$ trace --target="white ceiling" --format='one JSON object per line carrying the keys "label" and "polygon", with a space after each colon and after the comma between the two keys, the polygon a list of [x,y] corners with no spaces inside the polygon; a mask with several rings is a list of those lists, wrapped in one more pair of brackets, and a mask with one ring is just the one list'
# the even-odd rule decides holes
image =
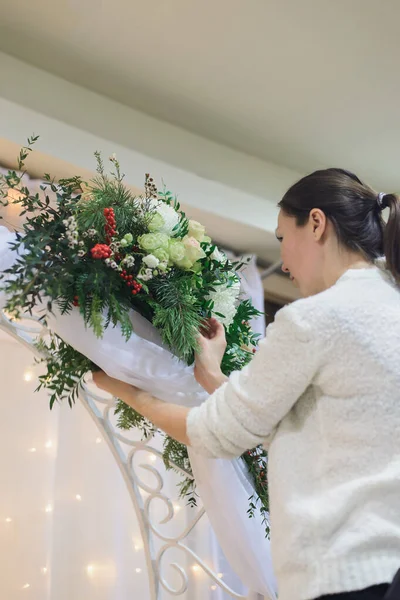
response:
{"label": "white ceiling", "polygon": [[327,165],[343,166],[354,170],[386,191],[400,189],[400,77],[398,65],[400,54],[400,0],[191,0],[15,0],[11,3],[1,0],[0,49],[46,70],[158,117],[250,154],[303,171]]}

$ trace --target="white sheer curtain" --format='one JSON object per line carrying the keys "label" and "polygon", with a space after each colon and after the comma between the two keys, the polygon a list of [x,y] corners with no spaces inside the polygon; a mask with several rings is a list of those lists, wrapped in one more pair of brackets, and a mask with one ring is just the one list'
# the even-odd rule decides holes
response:
{"label": "white sheer curtain", "polygon": [[79,402],[71,412],[67,405],[57,406],[49,412],[47,393],[33,393],[37,383],[38,368],[32,368],[32,354],[16,342],[3,338],[0,343],[1,416],[0,460],[2,479],[2,492],[0,496],[0,555],[3,568],[0,580],[0,597],[12,600],[27,597],[34,600],[115,600],[126,598],[148,598],[148,586],[140,536],[135,516],[121,476],[108,449],[98,433],[97,429]]}
{"label": "white sheer curtain", "polygon": [[[226,255],[233,261],[241,260],[247,263],[245,267],[239,272],[243,297],[251,300],[253,304],[262,314],[251,321],[251,325],[254,332],[259,334],[261,338],[265,336],[266,327],[264,313],[264,293],[263,286],[259,271],[257,267],[257,258],[253,255],[245,255],[237,256],[233,252],[225,250]],[[256,592],[247,589],[241,582],[232,569],[222,551],[214,532],[210,527],[210,542],[213,558],[215,563],[221,572],[228,572],[234,588],[239,590],[244,594],[247,590],[249,600],[262,600],[263,597]],[[224,594],[222,590],[218,590],[218,600],[224,600]],[[270,569],[270,565],[265,565],[266,570]]]}

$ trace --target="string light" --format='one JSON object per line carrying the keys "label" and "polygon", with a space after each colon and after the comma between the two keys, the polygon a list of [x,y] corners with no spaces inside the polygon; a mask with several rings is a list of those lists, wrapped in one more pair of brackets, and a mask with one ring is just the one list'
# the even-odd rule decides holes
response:
{"label": "string light", "polygon": [[218,573],[217,575],[219,579],[222,579],[223,577],[223,573]]}
{"label": "string light", "polygon": [[28,382],[32,380],[33,379],[33,375],[32,371],[26,371],[23,376],[24,381]]}
{"label": "string light", "polygon": [[175,512],[179,512],[181,509],[181,507],[179,505],[175,504],[173,506]]}
{"label": "string light", "polygon": [[23,585],[22,588],[23,589],[27,589],[31,586],[29,585],[31,584],[27,583]]}
{"label": "string light", "polygon": [[31,453],[35,453],[36,451],[36,449],[37,448],[33,447],[29,449],[30,454]]}
{"label": "string light", "polygon": [[102,440],[100,437],[97,437],[96,440],[96,444],[100,444]]}
{"label": "string light", "polygon": [[77,501],[81,501],[82,499],[81,495],[77,494],[75,497]]}
{"label": "string light", "polygon": [[215,585],[211,585],[210,589],[213,591],[215,591],[217,588],[217,586]]}
{"label": "string light", "polygon": [[154,454],[150,454],[149,459],[151,462],[155,462],[157,458]]}
{"label": "string light", "polygon": [[52,448],[53,444],[51,440],[50,440],[46,442],[45,447],[45,448],[50,449],[48,448]]}
{"label": "string light", "polygon": [[41,573],[45,575],[46,574],[47,574],[48,569],[46,567],[42,567],[44,568],[41,568]]}
{"label": "string light", "polygon": [[8,523],[12,522],[12,519],[9,517],[4,520]]}
{"label": "string light", "polygon": [[48,504],[45,508],[45,512],[47,513],[51,513],[53,509],[51,504]]}
{"label": "string light", "polygon": [[137,574],[138,572],[138,574],[142,572],[142,569],[141,568],[136,568],[135,570]]}
{"label": "string light", "polygon": [[94,572],[94,565],[90,564],[89,564],[86,569],[87,572],[89,576],[92,576]]}
{"label": "string light", "polygon": [[133,539],[134,547],[134,549],[136,552],[142,549],[143,548],[143,544],[141,540],[139,540]]}
{"label": "string light", "polygon": [[197,565],[193,565],[192,568],[193,571],[197,573],[198,572],[200,571],[200,567]]}

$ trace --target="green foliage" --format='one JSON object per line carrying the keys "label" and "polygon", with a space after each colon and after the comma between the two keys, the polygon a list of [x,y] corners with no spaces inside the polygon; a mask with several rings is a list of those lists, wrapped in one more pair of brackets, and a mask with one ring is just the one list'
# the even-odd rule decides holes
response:
{"label": "green foliage", "polygon": [[42,341],[37,344],[38,349],[47,357],[39,361],[45,363],[47,368],[47,372],[39,377],[39,385],[35,391],[45,388],[50,391],[50,410],[56,401],[60,402],[64,400],[68,401],[69,406],[72,407],[78,397],[79,388],[86,373],[94,367],[93,363],[83,355],[78,352],[56,335],[51,333],[49,344]]}
{"label": "green foliage", "polygon": [[187,218],[185,214],[181,210],[180,204],[177,199],[171,192],[166,189],[164,184],[163,190],[158,192],[159,198],[167,204],[172,207],[178,212],[180,216],[178,224],[174,227],[173,234],[174,238],[182,238],[188,234],[189,227],[189,223]]}
{"label": "green foliage", "polygon": [[120,429],[127,430],[134,428],[139,429],[142,433],[143,440],[149,438],[156,430],[152,423],[146,419],[136,411],[122,401],[117,399],[115,414],[118,416],[117,425]]}
{"label": "green foliage", "polygon": [[179,495],[186,500],[189,506],[195,507],[197,503],[197,498],[195,481],[193,476],[189,458],[186,446],[173,439],[168,436],[165,436],[163,447],[163,458],[164,464],[167,470],[172,470],[182,476],[182,472],[174,467],[177,467],[188,474],[188,476],[181,479],[178,485],[180,491]]}
{"label": "green foliage", "polygon": [[249,499],[249,506],[248,513],[249,517],[254,517],[257,508],[262,516],[262,522],[265,526],[266,536],[269,537],[270,530],[268,517],[269,511],[268,478],[267,480],[267,463],[268,461],[267,454],[260,446],[243,454],[242,457],[254,482],[255,492]]}
{"label": "green foliage", "polygon": [[[206,256],[196,263],[197,270],[184,270],[169,266],[167,271],[160,269],[135,295],[123,277],[124,268],[137,283],[140,279],[144,253],[137,244],[138,236],[146,234],[155,209],[152,200],[157,198],[175,209],[179,215],[179,222],[174,229],[173,237],[181,239],[188,233],[188,221],[176,197],[164,187],[158,194],[152,179],[146,176],[145,195],[137,198],[123,182],[124,176],[115,157],[109,158],[114,169],[111,175],[106,174],[101,155],[96,151],[97,175],[89,184],[76,177],[55,181],[46,173],[40,192],[33,194],[22,183],[25,161],[38,137],[33,135],[18,156],[18,169],[22,174],[12,170],[0,177],[0,204],[6,206],[13,201],[8,198],[9,188],[18,191],[21,214],[26,216],[22,234],[17,234],[13,249],[23,248],[23,254],[5,273],[7,277],[3,287],[7,295],[6,311],[17,317],[24,311],[30,311],[46,298],[43,321],[56,305],[63,315],[78,307],[86,325],[92,328],[97,337],[101,337],[106,327],[119,325],[125,338],[129,339],[133,329],[128,311],[133,308],[158,329],[164,342],[176,356],[188,364],[192,364],[197,346],[197,336],[201,323],[213,313],[214,306],[210,296],[218,284],[233,285],[236,281],[235,269],[240,269],[243,263],[232,265],[228,260],[220,262],[212,257],[216,246],[206,241],[201,244]],[[47,388],[50,393],[50,408],[57,401],[67,400],[71,407],[74,403],[85,372],[98,369],[92,362],[53,334],[48,344],[40,342],[40,348],[46,357],[47,373],[41,377],[38,389]],[[233,321],[226,332],[227,348],[221,367],[225,375],[242,368],[251,360],[258,337],[251,330],[249,321],[259,314],[247,299],[238,306]],[[196,504],[195,486],[186,447],[165,435],[163,458],[167,468],[177,467],[186,474],[179,485],[181,494],[192,505]],[[255,484],[255,495],[250,500],[249,516],[259,507],[267,525],[268,496],[265,453],[256,448],[243,456]],[[121,429],[138,428],[145,439],[155,431],[153,425],[131,408],[118,400],[115,412]],[[107,219],[103,211],[113,208],[117,231],[110,244],[106,232]],[[105,243],[112,253],[112,262],[96,258],[94,246]],[[77,239],[71,242],[71,218]],[[124,267],[127,257],[130,261],[130,267]],[[122,241],[128,233],[131,241]]]}
{"label": "green foliage", "polygon": [[161,279],[155,280],[148,285],[155,298],[153,324],[160,332],[164,343],[181,359],[189,363],[193,362],[194,351],[197,347],[197,337],[202,318],[199,302],[193,292],[192,277],[190,276],[172,274]]}
{"label": "green foliage", "polygon": [[259,335],[254,333],[251,329],[250,324],[250,320],[262,314],[255,309],[249,300],[245,300],[240,303],[232,323],[226,332],[227,350],[223,358],[221,366],[222,371],[228,375],[235,370],[240,370],[249,363],[253,356],[253,352],[258,342]]}

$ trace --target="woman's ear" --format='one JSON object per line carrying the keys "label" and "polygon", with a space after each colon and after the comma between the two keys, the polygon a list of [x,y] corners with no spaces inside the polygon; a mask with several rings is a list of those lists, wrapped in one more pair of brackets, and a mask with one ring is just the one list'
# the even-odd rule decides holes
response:
{"label": "woman's ear", "polygon": [[309,217],[309,222],[312,228],[312,232],[314,237],[316,241],[320,241],[324,234],[326,230],[327,225],[327,221],[325,213],[319,209],[311,209]]}

